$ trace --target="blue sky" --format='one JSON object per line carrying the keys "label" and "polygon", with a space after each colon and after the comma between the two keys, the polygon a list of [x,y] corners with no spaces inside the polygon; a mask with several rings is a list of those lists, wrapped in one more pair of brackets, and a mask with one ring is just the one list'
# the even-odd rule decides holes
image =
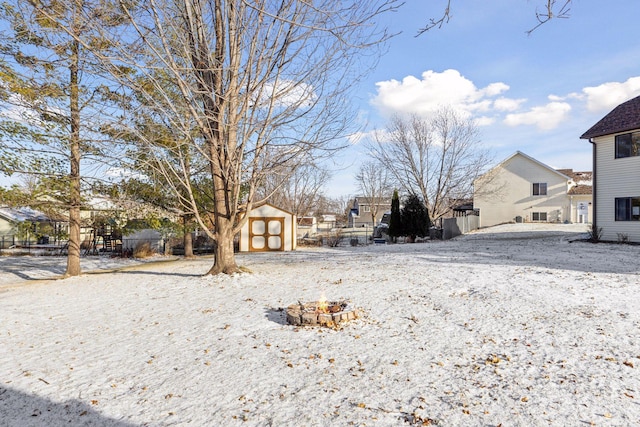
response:
{"label": "blue sky", "polygon": [[[380,17],[380,24],[388,26],[392,32],[403,32],[389,42],[388,50],[371,74],[359,85],[354,102],[359,102],[360,118],[364,133],[383,128],[390,115],[397,113],[426,113],[440,105],[452,104],[477,120],[483,145],[491,150],[497,163],[519,150],[552,167],[591,171],[591,146],[588,141],[579,139],[580,135],[617,105],[640,94],[640,38],[637,32],[637,18],[640,14],[640,0],[573,0],[569,19],[555,19],[538,28],[530,36],[525,33],[536,25],[535,9],[541,10],[545,0],[452,0],[452,18],[448,24],[415,38],[417,30],[443,11],[447,0],[407,0],[400,10]],[[325,192],[330,197],[358,194],[354,176],[361,161],[366,160],[366,150],[362,142],[353,145],[335,159],[339,169]]]}

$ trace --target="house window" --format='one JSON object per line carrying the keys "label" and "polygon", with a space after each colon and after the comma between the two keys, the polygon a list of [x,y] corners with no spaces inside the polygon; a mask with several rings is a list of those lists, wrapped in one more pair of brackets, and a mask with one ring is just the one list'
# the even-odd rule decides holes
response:
{"label": "house window", "polygon": [[618,135],[615,138],[615,158],[622,158],[636,156],[640,156],[640,132],[636,132],[634,133],[630,133]]}
{"label": "house window", "polygon": [[640,197],[630,198],[615,198],[615,221],[640,221]]}
{"label": "house window", "polygon": [[532,212],[532,221],[539,221],[546,222],[547,220],[547,213],[545,212]]}
{"label": "house window", "polygon": [[547,195],[547,183],[533,183],[533,195],[536,196],[543,195]]}
{"label": "house window", "polygon": [[362,211],[365,212],[370,212],[371,210],[370,206],[366,205],[362,206]]}

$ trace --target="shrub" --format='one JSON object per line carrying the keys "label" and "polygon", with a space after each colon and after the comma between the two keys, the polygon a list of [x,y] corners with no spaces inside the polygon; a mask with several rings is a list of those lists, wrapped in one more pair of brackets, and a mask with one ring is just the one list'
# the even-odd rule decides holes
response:
{"label": "shrub", "polygon": [[589,236],[589,240],[595,243],[599,242],[601,238],[602,234],[602,228],[598,227],[594,224],[592,224],[588,232]]}
{"label": "shrub", "polygon": [[407,236],[409,242],[415,242],[416,237],[424,237],[429,236],[430,220],[427,208],[419,196],[411,193],[406,199],[404,206],[401,211],[402,234]]}
{"label": "shrub", "polygon": [[341,230],[340,229],[336,229],[336,230],[327,236],[326,241],[328,246],[331,247],[335,247],[339,246],[342,241],[344,237]]}
{"label": "shrub", "polygon": [[617,233],[617,242],[620,244],[624,244],[629,243],[629,237],[627,234],[621,233]]}
{"label": "shrub", "polygon": [[156,253],[155,252],[151,247],[150,243],[148,242],[139,242],[135,247],[133,250],[133,257],[136,258],[147,258],[152,256]]}

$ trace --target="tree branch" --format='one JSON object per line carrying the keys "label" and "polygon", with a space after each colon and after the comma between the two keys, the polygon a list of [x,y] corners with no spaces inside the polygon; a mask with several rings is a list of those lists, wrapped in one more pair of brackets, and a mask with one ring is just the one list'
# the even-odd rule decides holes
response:
{"label": "tree branch", "polygon": [[415,37],[417,37],[430,30],[437,27],[439,30],[444,24],[448,23],[451,18],[450,11],[451,4],[451,0],[447,0],[447,4],[444,11],[442,17],[438,19],[430,18],[429,24],[422,28],[418,30],[418,32]]}
{"label": "tree branch", "polygon": [[544,24],[548,22],[554,18],[563,18],[565,19],[569,17],[570,7],[572,0],[563,0],[564,2],[557,12],[558,13],[554,13],[554,8],[556,4],[557,0],[547,0],[547,4],[545,8],[545,12],[538,12],[536,9],[536,17],[538,24],[531,29],[525,32],[527,35],[531,35],[535,30]]}

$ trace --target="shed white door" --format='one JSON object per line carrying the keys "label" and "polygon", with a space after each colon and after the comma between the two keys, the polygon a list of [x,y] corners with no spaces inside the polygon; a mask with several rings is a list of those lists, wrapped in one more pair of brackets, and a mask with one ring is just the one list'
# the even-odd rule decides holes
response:
{"label": "shed white door", "polygon": [[284,251],[284,218],[272,217],[258,217],[249,219],[249,251]]}

